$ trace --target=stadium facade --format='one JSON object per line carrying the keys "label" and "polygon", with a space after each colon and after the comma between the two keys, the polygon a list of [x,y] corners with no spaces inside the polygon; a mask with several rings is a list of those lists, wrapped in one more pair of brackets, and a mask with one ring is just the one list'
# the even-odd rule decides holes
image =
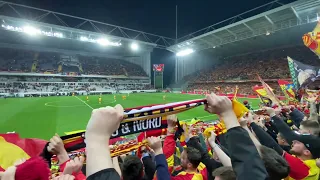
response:
{"label": "stadium facade", "polygon": [[[252,10],[230,18],[190,34],[179,39],[177,44],[166,48],[175,53],[181,52],[186,49],[191,49],[195,52],[187,56],[177,57],[176,68],[176,83],[185,76],[193,73],[201,69],[209,68],[217,62],[222,61],[228,57],[272,49],[286,46],[303,45],[302,36],[306,33],[312,31],[316,23],[319,19],[320,7],[320,2],[316,0],[300,0],[289,4],[284,5],[277,1],[270,2],[264,6],[258,7]],[[257,10],[272,6],[276,5],[281,6],[257,15],[244,19],[243,17],[253,13]]]}

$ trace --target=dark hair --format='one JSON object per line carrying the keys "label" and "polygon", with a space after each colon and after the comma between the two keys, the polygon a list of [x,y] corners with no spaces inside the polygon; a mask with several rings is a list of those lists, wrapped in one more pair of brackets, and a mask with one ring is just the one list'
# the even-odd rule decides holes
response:
{"label": "dark hair", "polygon": [[142,179],[143,171],[143,165],[140,159],[136,156],[128,155],[124,160],[124,161],[122,164],[122,174],[123,180],[140,180]]}
{"label": "dark hair", "polygon": [[277,134],[283,139],[285,139],[284,135],[280,132]]}
{"label": "dark hair", "polygon": [[260,148],[261,158],[263,161],[270,178],[270,179],[275,180],[280,180],[285,178],[289,175],[290,169],[290,167],[285,159],[282,157],[274,150],[265,146],[261,146]]}
{"label": "dark hair", "polygon": [[236,180],[236,175],[233,170],[232,167],[220,167],[216,169],[212,172],[212,176],[215,177],[220,177],[221,180]]}
{"label": "dark hair", "polygon": [[185,150],[187,154],[187,158],[191,164],[192,164],[194,168],[197,168],[201,161],[201,155],[200,151],[196,149],[191,147],[188,147],[183,150]]}
{"label": "dark hair", "polygon": [[312,135],[319,136],[320,130],[320,126],[318,122],[319,121],[309,120],[305,120],[307,121],[303,121],[299,124],[303,126],[304,126],[304,127],[312,130]]}

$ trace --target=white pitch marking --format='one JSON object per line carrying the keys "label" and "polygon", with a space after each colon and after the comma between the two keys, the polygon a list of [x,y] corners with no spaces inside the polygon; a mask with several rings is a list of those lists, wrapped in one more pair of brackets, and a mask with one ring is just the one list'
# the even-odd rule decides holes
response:
{"label": "white pitch marking", "polygon": [[77,97],[78,96],[73,96],[76,98],[86,105],[87,106],[93,110],[95,108],[92,107],[84,101]]}

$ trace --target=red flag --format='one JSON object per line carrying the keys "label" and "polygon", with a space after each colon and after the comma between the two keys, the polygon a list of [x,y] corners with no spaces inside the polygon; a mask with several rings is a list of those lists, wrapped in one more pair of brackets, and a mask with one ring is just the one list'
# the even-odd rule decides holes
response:
{"label": "red flag", "polygon": [[27,138],[20,138],[19,134],[13,133],[11,134],[0,134],[0,170],[4,170],[13,165],[17,160],[22,159],[30,159],[28,158],[39,156],[42,152],[47,142],[47,141],[39,139]]}

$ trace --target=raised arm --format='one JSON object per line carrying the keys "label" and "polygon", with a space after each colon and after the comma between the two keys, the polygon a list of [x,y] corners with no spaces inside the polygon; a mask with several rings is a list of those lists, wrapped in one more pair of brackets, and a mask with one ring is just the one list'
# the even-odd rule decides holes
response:
{"label": "raised arm", "polygon": [[212,94],[207,96],[208,105],[206,105],[205,110],[211,113],[215,114],[219,114],[223,120],[226,126],[227,132],[227,136],[226,140],[227,142],[233,169],[236,172],[238,180],[264,180],[268,178],[268,175],[263,163],[255,146],[250,138],[248,133],[241,127],[234,112],[232,107],[232,103],[228,97],[223,97]]}

